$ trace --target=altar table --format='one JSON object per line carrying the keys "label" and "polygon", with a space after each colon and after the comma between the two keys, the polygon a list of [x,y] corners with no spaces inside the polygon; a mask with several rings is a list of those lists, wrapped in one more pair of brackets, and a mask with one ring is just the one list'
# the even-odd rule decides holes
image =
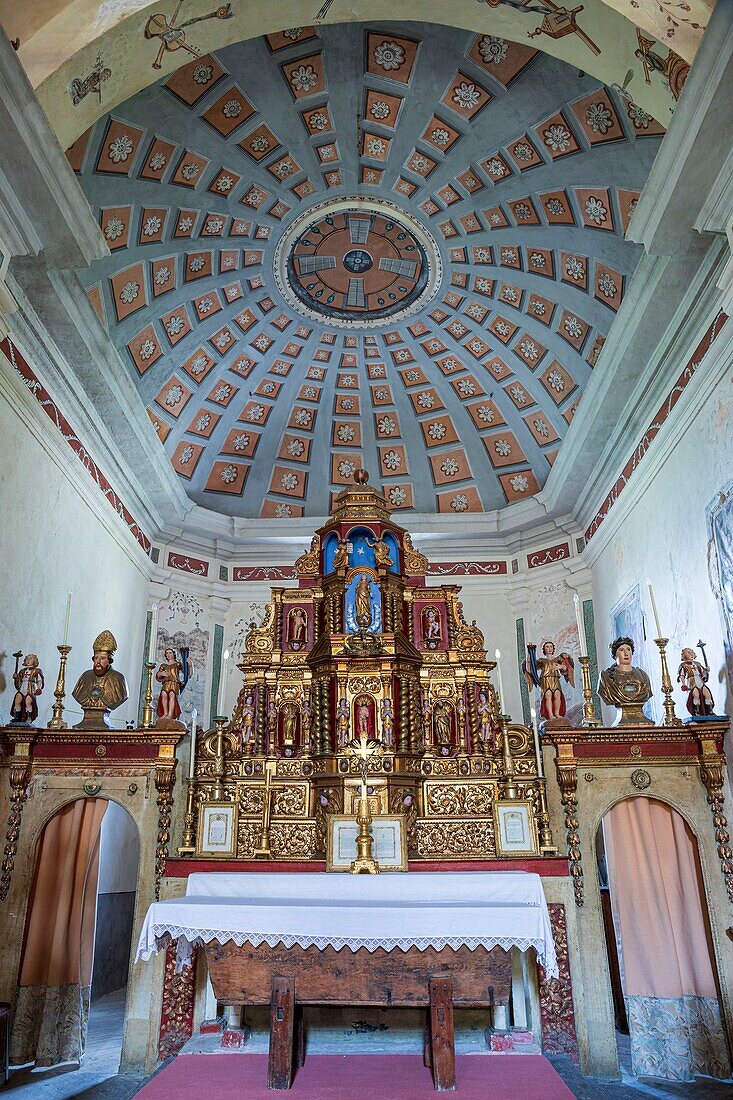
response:
{"label": "altar table", "polygon": [[271,1005],[269,1087],[290,1088],[294,1045],[298,1065],[304,1057],[303,1004],[423,1006],[427,1008],[425,1059],[432,1067],[436,1090],[454,1087],[453,1005],[480,1006],[508,1002],[511,979],[511,948],[534,948],[549,977],[557,976],[558,968],[548,911],[540,876],[524,872],[442,873],[383,873],[378,876],[208,872],[189,875],[186,896],[150,905],[138,944],[137,958],[146,958],[171,940],[177,940],[180,954],[204,944],[215,996],[224,1005]]}

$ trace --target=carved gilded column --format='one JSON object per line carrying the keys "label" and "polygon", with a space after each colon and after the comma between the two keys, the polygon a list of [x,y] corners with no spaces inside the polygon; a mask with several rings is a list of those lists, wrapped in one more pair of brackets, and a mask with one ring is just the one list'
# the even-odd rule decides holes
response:
{"label": "carved gilded column", "polygon": [[723,878],[729,899],[733,902],[733,851],[730,844],[730,835],[727,818],[724,812],[724,798],[723,791],[725,768],[725,757],[717,751],[713,738],[700,738],[700,775],[707,792],[707,801],[711,809],[718,854]]}
{"label": "carved gilded column", "polygon": [[578,801],[577,796],[577,765],[571,745],[557,744],[556,768],[562,804],[564,809],[570,871],[573,881],[576,906],[581,907],[584,903],[584,888],[582,860],[577,812]]}
{"label": "carved gilded column", "polygon": [[420,740],[421,730],[420,725],[421,715],[419,701],[419,685],[416,680],[410,678],[409,683],[409,718],[410,740],[410,751],[417,752],[420,748]]}
{"label": "carved gilded column", "polygon": [[156,801],[158,809],[158,828],[156,845],[154,899],[159,902],[161,880],[165,873],[169,850],[172,805],[176,766],[175,745],[160,745],[158,758],[155,768],[155,784],[158,795]]}
{"label": "carved gilded column", "polygon": [[321,717],[322,739],[322,751],[326,753],[330,752],[332,748],[331,733],[330,692],[330,680],[327,678],[322,681],[322,710]]}
{"label": "carved gilded column", "polygon": [[31,774],[30,763],[31,742],[22,742],[15,745],[15,751],[9,769],[9,776],[11,792],[10,806],[0,878],[0,900],[5,900],[9,892],[18,844],[23,807],[28,795],[28,786]]}
{"label": "carved gilded column", "polygon": [[469,680],[466,685],[468,717],[470,736],[470,753],[477,754],[486,751],[486,746],[480,742],[478,730],[478,718],[476,706],[475,687],[474,683]]}
{"label": "carved gilded column", "polygon": [[314,756],[320,756],[322,751],[322,725],[321,702],[321,679],[313,680],[311,696],[313,710],[312,721],[312,732],[313,752]]}
{"label": "carved gilded column", "polygon": [[409,702],[410,696],[410,682],[408,677],[403,675],[399,677],[399,717],[398,740],[398,751],[401,753],[406,753],[410,751],[411,747]]}

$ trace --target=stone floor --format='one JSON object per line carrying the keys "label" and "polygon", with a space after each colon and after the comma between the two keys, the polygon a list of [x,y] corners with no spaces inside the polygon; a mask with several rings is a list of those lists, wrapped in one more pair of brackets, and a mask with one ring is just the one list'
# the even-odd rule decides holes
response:
{"label": "stone floor", "polygon": [[[118,991],[98,1000],[92,1005],[86,1055],[82,1068],[73,1065],[46,1070],[19,1069],[13,1071],[5,1093],[13,1100],[131,1100],[146,1081],[144,1077],[117,1074],[121,1048],[125,991]],[[621,1082],[610,1083],[582,1077],[577,1068],[564,1056],[551,1056],[549,1060],[578,1100],[730,1100],[733,1090],[731,1083],[699,1078],[692,1084],[678,1084],[649,1079],[644,1081],[632,1078],[625,1071]],[[395,1054],[420,1048],[421,1036],[418,1030],[410,1034],[408,1018],[391,1018],[389,1026],[384,1025],[378,1009],[374,1019],[362,1019],[368,1012],[360,1012],[358,1020],[346,1021],[319,1009],[318,1018],[311,1021],[311,1053],[348,1049],[380,1053],[388,1049]],[[461,1053],[484,1054],[482,1027],[472,1014],[465,1014],[458,1023],[457,1048]],[[253,1034],[248,1050],[266,1049],[264,1020],[252,1018]],[[201,1056],[218,1046],[218,1036],[206,1040],[196,1037],[187,1046],[189,1053]],[[622,1066],[628,1066],[628,1037],[619,1036],[619,1049]],[[496,1054],[491,1057],[513,1057],[506,1054]]]}

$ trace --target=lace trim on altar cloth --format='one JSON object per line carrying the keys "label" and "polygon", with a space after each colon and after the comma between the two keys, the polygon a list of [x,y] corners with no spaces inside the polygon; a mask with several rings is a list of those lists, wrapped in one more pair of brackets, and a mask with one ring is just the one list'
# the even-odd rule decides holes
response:
{"label": "lace trim on altar cloth", "polygon": [[[437,937],[419,938],[413,937],[345,938],[333,936],[281,935],[185,927],[166,923],[153,925],[149,932],[147,946],[139,946],[137,959],[147,960],[157,951],[165,948],[172,941],[177,941],[177,972],[189,963],[194,948],[213,942],[224,943],[233,942],[237,947],[248,943],[256,947],[264,943],[273,948],[279,944],[286,948],[297,946],[304,948],[315,946],[319,949],[331,947],[338,951],[345,947],[354,952],[362,948],[372,952],[378,949],[406,951],[416,947],[420,952],[430,947],[440,951],[445,947],[456,949],[467,947],[471,950],[482,947],[488,950],[499,947],[509,952],[514,946],[522,952],[534,947],[539,961],[544,967],[548,977],[559,977],[559,972],[554,943],[543,938],[503,937]],[[156,943],[150,947],[150,937],[154,937]]]}

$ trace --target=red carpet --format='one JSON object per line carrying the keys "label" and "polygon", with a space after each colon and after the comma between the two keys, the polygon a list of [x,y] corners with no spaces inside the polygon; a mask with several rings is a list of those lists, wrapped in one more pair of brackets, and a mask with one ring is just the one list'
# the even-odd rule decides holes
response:
{"label": "red carpet", "polygon": [[[267,1058],[265,1054],[232,1054],[180,1055],[137,1094],[139,1100],[267,1100],[290,1097],[294,1100],[430,1100],[445,1095],[434,1091],[430,1071],[423,1066],[421,1057],[409,1055],[309,1055],[300,1069],[289,1092],[270,1091],[266,1088]],[[546,1059],[539,1055],[491,1055],[457,1057],[457,1089],[447,1095],[458,1100],[573,1100],[573,1095]]]}

